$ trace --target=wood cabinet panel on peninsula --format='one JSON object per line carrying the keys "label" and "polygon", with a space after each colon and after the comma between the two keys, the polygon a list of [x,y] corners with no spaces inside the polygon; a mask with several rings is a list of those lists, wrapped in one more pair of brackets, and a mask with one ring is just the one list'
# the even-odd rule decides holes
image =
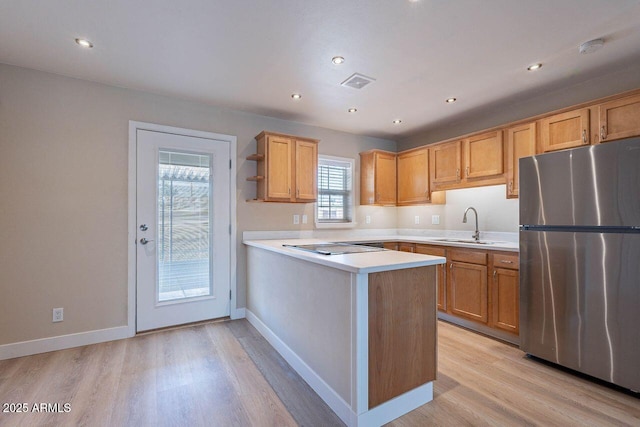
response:
{"label": "wood cabinet panel on peninsula", "polygon": [[257,144],[257,153],[246,158],[257,161],[257,175],[246,179],[257,182],[257,200],[268,202],[288,202],[305,203],[317,201],[317,174],[318,152],[317,148],[318,140],[290,135],[274,133],[265,131],[260,133],[256,138]]}
{"label": "wood cabinet panel on peninsula", "polygon": [[360,167],[361,171],[360,182],[360,205],[395,205],[397,191],[396,182],[396,154],[394,153],[381,150],[371,150],[369,151],[360,153]]}

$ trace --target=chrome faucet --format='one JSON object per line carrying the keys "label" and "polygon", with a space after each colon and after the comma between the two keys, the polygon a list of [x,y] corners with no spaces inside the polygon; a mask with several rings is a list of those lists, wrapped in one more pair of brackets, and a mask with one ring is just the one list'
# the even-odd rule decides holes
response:
{"label": "chrome faucet", "polygon": [[473,235],[471,236],[475,239],[474,240],[478,241],[480,235],[478,227],[478,215],[476,209],[472,207],[468,207],[465,211],[464,213],[462,222],[467,224],[467,214],[469,210],[472,210],[475,214],[475,231]]}

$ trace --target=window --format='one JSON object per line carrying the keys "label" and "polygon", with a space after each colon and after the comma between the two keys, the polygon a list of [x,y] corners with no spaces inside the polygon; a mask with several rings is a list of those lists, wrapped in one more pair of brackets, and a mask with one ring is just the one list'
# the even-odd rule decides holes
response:
{"label": "window", "polygon": [[354,160],[352,159],[327,156],[319,156],[318,167],[318,197],[316,207],[316,225],[320,227],[336,227],[353,226],[353,194],[352,177],[354,166]]}

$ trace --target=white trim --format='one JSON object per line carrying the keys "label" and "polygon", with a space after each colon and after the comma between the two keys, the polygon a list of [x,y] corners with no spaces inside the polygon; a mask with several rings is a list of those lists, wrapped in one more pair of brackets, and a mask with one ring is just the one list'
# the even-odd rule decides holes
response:
{"label": "white trim", "polygon": [[309,385],[337,415],[342,421],[349,425],[352,419],[355,415],[348,404],[309,366],[250,310],[246,308],[246,318],[291,366]]}
{"label": "white trim", "polygon": [[349,222],[320,222],[318,219],[318,202],[314,203],[314,220],[315,228],[320,229],[347,229],[357,227],[355,207],[355,159],[351,158],[326,155],[318,155],[318,167],[323,159],[329,162],[333,162],[337,164],[349,164],[349,173],[350,175],[348,180],[349,188],[349,204],[348,208],[350,213],[351,219]]}
{"label": "white trim", "polygon": [[246,308],[239,308],[233,309],[233,307],[230,314],[230,318],[233,320],[239,319],[246,318]]}
{"label": "white trim", "polygon": [[59,350],[122,339],[129,337],[129,326],[122,326],[111,328],[84,332],[53,337],[0,345],[0,360],[8,359]]}
{"label": "white trim", "polygon": [[137,235],[136,227],[137,217],[136,213],[137,193],[137,165],[136,161],[137,145],[137,130],[145,130],[187,136],[219,140],[229,142],[229,156],[231,160],[230,177],[230,220],[231,224],[230,247],[230,286],[232,297],[230,301],[229,311],[230,315],[236,310],[237,302],[237,277],[236,273],[237,263],[236,249],[237,245],[237,225],[236,220],[237,190],[236,176],[237,164],[237,137],[228,135],[135,121],[129,121],[128,197],[128,311],[128,338],[136,335],[136,252],[135,239]]}
{"label": "white trim", "polygon": [[352,426],[363,427],[376,427],[381,426],[433,400],[433,382],[429,382],[373,408],[366,412],[359,414]]}

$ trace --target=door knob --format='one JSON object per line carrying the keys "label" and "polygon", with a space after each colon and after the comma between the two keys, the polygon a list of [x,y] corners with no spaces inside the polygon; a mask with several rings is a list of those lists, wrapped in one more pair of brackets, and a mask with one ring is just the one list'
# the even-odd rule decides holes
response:
{"label": "door knob", "polygon": [[143,237],[138,241],[143,245],[149,244],[148,243],[153,241],[154,240],[149,240]]}

